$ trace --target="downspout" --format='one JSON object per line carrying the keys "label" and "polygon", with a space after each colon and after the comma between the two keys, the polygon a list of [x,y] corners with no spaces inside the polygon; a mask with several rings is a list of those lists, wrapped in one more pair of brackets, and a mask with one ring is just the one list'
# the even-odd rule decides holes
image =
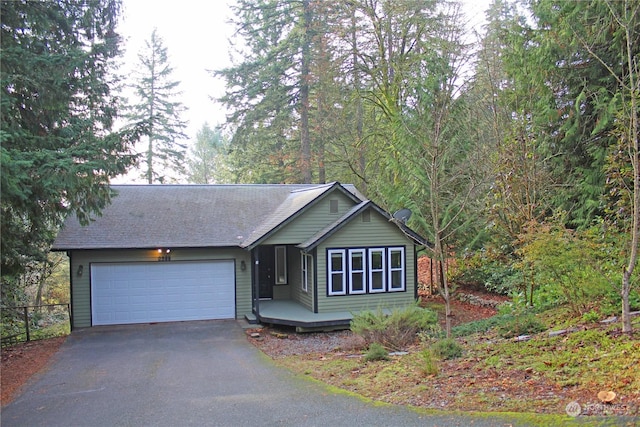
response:
{"label": "downspout", "polygon": [[[73,277],[74,265],[71,251],[67,251],[66,254],[69,259],[69,298],[70,296],[69,305],[69,315],[70,329],[71,333],[75,329],[73,319],[73,310],[74,306],[73,301]],[[88,273],[91,271],[88,269]],[[91,294],[90,297],[91,299]]]}
{"label": "downspout", "polygon": [[414,298],[417,302],[419,298],[419,294],[418,271],[419,267],[418,256],[417,245],[413,243],[414,261]]}
{"label": "downspout", "polygon": [[317,260],[317,250],[315,247],[312,251],[313,267],[313,294],[312,292],[313,298],[313,313],[318,313],[318,283]]}

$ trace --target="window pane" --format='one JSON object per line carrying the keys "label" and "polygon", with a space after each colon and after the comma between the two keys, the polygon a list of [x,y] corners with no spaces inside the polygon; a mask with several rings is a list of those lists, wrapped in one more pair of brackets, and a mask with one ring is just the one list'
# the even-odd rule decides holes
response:
{"label": "window pane", "polygon": [[362,270],[363,268],[363,254],[361,253],[353,253],[352,256],[352,263],[351,268],[354,270]]}
{"label": "window pane", "polygon": [[342,263],[342,255],[338,253],[335,253],[331,255],[331,270],[334,271],[341,271],[343,270]]}
{"label": "window pane", "polygon": [[371,255],[371,268],[374,269],[381,269],[383,266],[383,257],[381,252],[372,252]]}
{"label": "window pane", "polygon": [[374,290],[382,290],[384,287],[383,277],[383,273],[381,272],[375,272],[377,273],[372,273],[371,276],[372,280],[371,287]]}
{"label": "window pane", "polygon": [[346,275],[347,275],[345,262],[346,258],[346,250],[340,249],[328,250],[328,275],[329,283],[327,283],[329,295],[345,295],[347,291],[346,288]]}
{"label": "window pane", "polygon": [[276,284],[287,284],[287,277],[286,254],[286,246],[275,246],[275,264]]}
{"label": "window pane", "polygon": [[364,291],[364,274],[362,273],[353,273],[352,276],[352,282],[351,284],[353,293],[354,292],[360,292]]}
{"label": "window pane", "polygon": [[310,279],[311,258],[310,256],[303,254],[302,257],[302,276],[301,287],[303,291],[308,291],[309,287]]}
{"label": "window pane", "polygon": [[388,278],[389,282],[388,291],[405,291],[405,270],[404,248],[390,248],[388,257],[389,267],[389,276]]}
{"label": "window pane", "polygon": [[401,268],[402,266],[402,255],[401,251],[393,251],[392,250],[390,259],[391,263],[391,268]]}
{"label": "window pane", "polygon": [[396,289],[402,288],[402,271],[392,271],[391,276],[392,283],[391,283],[390,287]]}
{"label": "window pane", "polygon": [[334,293],[339,293],[343,291],[342,286],[342,273],[335,273],[330,277],[332,277],[331,292]]}

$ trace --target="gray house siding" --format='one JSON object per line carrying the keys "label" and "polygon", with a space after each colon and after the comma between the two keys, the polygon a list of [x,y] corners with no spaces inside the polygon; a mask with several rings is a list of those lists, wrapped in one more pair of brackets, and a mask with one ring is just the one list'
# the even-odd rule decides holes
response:
{"label": "gray house siding", "polygon": [[[317,203],[301,215],[279,230],[262,243],[267,245],[290,244],[295,245],[306,240],[312,235],[316,233],[335,221],[351,209],[355,204],[355,202],[339,191],[334,191],[328,194]],[[337,211],[331,214],[331,206],[333,200],[337,201]]]}
{"label": "gray house siding", "polygon": [[[113,262],[134,262],[157,261],[157,249],[135,249],[125,250],[119,249],[117,250],[79,250],[71,251],[70,258],[72,282],[71,291],[73,326],[75,328],[91,326],[91,300],[90,267],[92,263]],[[171,261],[224,260],[235,260],[235,278],[236,318],[240,318],[251,312],[251,277],[250,268],[242,270],[240,261],[244,261],[246,266],[250,265],[250,253],[238,248],[184,249],[171,249]],[[82,275],[76,274],[82,265]]]}
{"label": "gray house siding", "polygon": [[[363,222],[361,214],[343,227],[340,232],[330,237],[317,247],[317,258],[318,280],[317,284],[318,306],[318,312],[356,311],[369,309],[388,308],[410,304],[415,300],[415,272],[416,261],[413,241],[403,235],[399,228],[378,214],[371,212],[370,222]],[[405,247],[405,291],[370,294],[338,296],[327,296],[327,253],[328,249],[357,248],[371,248],[374,247]]]}

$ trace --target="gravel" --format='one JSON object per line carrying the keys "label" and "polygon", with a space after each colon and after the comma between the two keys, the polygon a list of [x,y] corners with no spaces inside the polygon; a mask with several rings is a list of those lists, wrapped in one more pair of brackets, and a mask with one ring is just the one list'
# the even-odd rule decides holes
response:
{"label": "gravel", "polygon": [[340,351],[347,353],[359,353],[365,346],[363,339],[348,330],[343,331],[308,333],[297,333],[279,328],[264,327],[247,330],[247,333],[251,342],[272,358],[277,358],[296,355],[319,354]]}

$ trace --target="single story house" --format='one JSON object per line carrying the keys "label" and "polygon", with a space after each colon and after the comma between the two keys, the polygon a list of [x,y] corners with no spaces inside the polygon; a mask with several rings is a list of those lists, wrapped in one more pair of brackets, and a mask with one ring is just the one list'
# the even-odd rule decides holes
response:
{"label": "single story house", "polygon": [[425,243],[420,236],[358,192],[354,186],[332,183],[319,185],[284,184],[274,185],[114,185],[113,201],[90,225],[82,226],[74,216],[68,217],[51,250],[66,252],[70,259],[70,274],[72,327],[212,319],[245,318],[252,322],[296,326],[299,330],[348,326],[354,313],[367,309],[388,309],[412,304],[417,299],[417,248]]}

